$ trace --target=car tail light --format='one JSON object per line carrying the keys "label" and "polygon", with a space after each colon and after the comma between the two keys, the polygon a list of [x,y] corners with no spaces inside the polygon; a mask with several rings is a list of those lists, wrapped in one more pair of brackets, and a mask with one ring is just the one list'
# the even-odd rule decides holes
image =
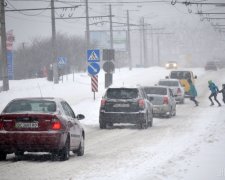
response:
{"label": "car tail light", "polygon": [[106,99],[102,99],[101,102],[101,107],[105,106],[106,102]]}
{"label": "car tail light", "polygon": [[144,108],[145,107],[145,103],[144,99],[139,99],[138,102],[140,108]]}
{"label": "car tail light", "polygon": [[177,90],[177,94],[180,95],[181,95],[181,89],[179,87]]}
{"label": "car tail light", "polygon": [[62,124],[61,123],[58,119],[54,118],[55,119],[52,119],[51,129],[54,130],[60,130],[62,128]]}
{"label": "car tail light", "polygon": [[169,102],[169,101],[167,96],[164,96],[163,99],[163,104],[168,104]]}

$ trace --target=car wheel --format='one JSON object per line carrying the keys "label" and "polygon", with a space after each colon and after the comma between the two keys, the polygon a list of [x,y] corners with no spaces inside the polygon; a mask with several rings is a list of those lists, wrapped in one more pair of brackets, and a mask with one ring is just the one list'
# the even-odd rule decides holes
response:
{"label": "car wheel", "polygon": [[144,119],[144,122],[141,121],[140,124],[140,129],[147,129],[149,124],[148,115],[146,115]]}
{"label": "car wheel", "polygon": [[149,127],[152,127],[153,125],[153,115],[152,115],[150,120],[149,123]]}
{"label": "car wheel", "polygon": [[72,151],[78,155],[76,156],[83,156],[84,154],[84,138],[82,134],[80,145],[79,144],[79,149],[74,151]]}
{"label": "car wheel", "polygon": [[0,152],[0,161],[2,161],[6,160],[7,154],[8,153]]}
{"label": "car wheel", "polygon": [[172,116],[172,109],[171,107],[169,114],[168,116],[167,114],[167,118],[171,118]]}
{"label": "car wheel", "polygon": [[22,159],[23,155],[24,155],[24,151],[17,151],[16,150],[15,155],[18,160],[21,159]]}
{"label": "car wheel", "polygon": [[173,116],[176,116],[176,107],[173,114]]}
{"label": "car wheel", "polygon": [[179,102],[182,104],[184,104],[184,98]]}
{"label": "car wheel", "polygon": [[100,119],[99,123],[100,127],[100,129],[106,129],[106,123],[102,120]]}
{"label": "car wheel", "polygon": [[62,149],[62,150],[59,151],[59,157],[60,161],[64,161],[69,159],[70,145],[69,138],[67,138],[65,145]]}

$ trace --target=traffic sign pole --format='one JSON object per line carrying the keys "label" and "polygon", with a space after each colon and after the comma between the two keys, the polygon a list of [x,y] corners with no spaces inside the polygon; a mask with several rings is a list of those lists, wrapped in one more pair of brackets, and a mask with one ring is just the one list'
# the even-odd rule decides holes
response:
{"label": "traffic sign pole", "polygon": [[100,58],[100,50],[96,49],[92,50],[87,50],[87,59],[88,65],[87,69],[89,74],[91,77],[91,88],[94,95],[94,101],[95,99],[95,93],[98,92],[98,78],[97,74],[99,73],[100,69],[100,64],[99,66]]}

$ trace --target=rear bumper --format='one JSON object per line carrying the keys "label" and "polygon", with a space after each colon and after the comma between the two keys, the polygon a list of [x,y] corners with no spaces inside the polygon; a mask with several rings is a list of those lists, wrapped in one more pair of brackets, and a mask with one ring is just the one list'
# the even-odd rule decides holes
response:
{"label": "rear bumper", "polygon": [[129,112],[131,113],[123,112],[100,112],[100,115],[99,120],[101,120],[107,123],[124,123],[137,124],[143,122],[145,122],[145,118],[146,114],[145,112]]}
{"label": "rear bumper", "polygon": [[154,105],[153,108],[153,115],[156,116],[161,116],[168,115],[170,112],[170,107],[169,106],[161,105],[163,106],[158,106]]}
{"label": "rear bumper", "polygon": [[183,101],[185,97],[183,96],[175,96],[176,103],[177,102],[182,102]]}
{"label": "rear bumper", "polygon": [[35,132],[11,131],[13,132],[4,131],[0,133],[0,150],[1,152],[12,153],[18,151],[42,152],[49,152],[56,151],[62,149],[65,143],[66,139],[67,136],[65,132],[59,131],[53,131]]}

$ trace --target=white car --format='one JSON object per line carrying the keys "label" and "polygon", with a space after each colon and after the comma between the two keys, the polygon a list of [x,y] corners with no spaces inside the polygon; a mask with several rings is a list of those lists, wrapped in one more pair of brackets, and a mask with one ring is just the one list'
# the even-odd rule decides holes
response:
{"label": "white car", "polygon": [[179,80],[175,79],[161,79],[160,81],[159,79],[158,85],[161,86],[166,86],[171,88],[173,92],[173,94],[175,97],[176,102],[183,104],[184,102],[185,96],[185,92],[184,88],[181,84]]}
{"label": "white car", "polygon": [[152,103],[153,107],[153,116],[155,117],[159,116],[160,117],[165,116],[169,118],[176,115],[176,101],[171,88],[164,86],[145,86],[143,88],[148,97],[149,101]]}

